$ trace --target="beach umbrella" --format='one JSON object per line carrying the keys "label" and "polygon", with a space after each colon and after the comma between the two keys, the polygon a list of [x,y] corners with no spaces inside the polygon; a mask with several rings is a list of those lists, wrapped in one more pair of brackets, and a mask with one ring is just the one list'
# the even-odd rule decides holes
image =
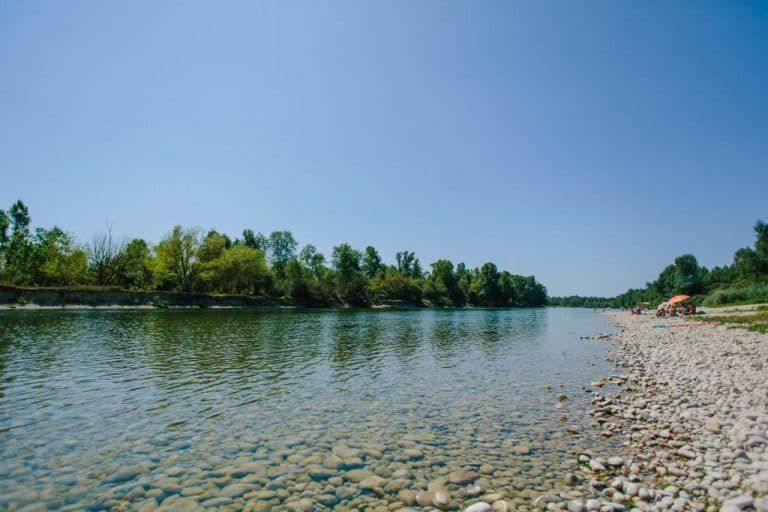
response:
{"label": "beach umbrella", "polygon": [[668,303],[673,305],[684,301],[691,298],[690,297],[689,295],[680,294],[682,295],[677,295],[669,299]]}

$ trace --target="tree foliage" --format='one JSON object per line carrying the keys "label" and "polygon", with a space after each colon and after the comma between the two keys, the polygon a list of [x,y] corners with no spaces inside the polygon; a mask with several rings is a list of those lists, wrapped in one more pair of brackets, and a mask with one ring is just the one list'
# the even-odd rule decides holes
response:
{"label": "tree foliage", "polygon": [[[266,236],[249,229],[242,230],[242,238],[233,240],[220,231],[176,226],[154,246],[143,239],[121,239],[113,237],[111,224],[103,233],[95,235],[87,246],[78,244],[72,235],[56,227],[31,231],[29,209],[20,199],[7,210],[0,210],[0,281],[19,285],[62,286],[85,284],[140,290],[175,290],[185,292],[230,293],[282,297],[309,305],[347,304],[352,305],[390,304],[427,305],[448,307],[479,306],[501,307],[543,305],[546,300],[546,289],[531,276],[520,276],[501,271],[492,262],[471,270],[464,264],[441,259],[431,264],[429,272],[425,272],[414,251],[398,251],[393,265],[387,265],[374,246],[368,246],[361,252],[345,242],[333,248],[329,263],[313,244],[306,244],[297,255],[298,244],[290,231],[275,231]],[[686,260],[679,265],[688,269]]]}
{"label": "tree foliage", "polygon": [[201,245],[200,236],[200,230],[196,228],[183,229],[179,224],[158,244],[156,251],[156,272],[159,278],[174,289],[186,292],[191,292],[195,286],[199,271],[198,254]]}
{"label": "tree foliage", "polygon": [[646,284],[645,288],[633,288],[615,297],[607,298],[570,296],[549,298],[549,304],[556,305],[600,307],[633,307],[644,304],[653,307],[677,294],[684,294],[692,296],[694,301],[713,305],[740,302],[768,302],[768,223],[759,219],[753,227],[755,238],[754,247],[746,247],[736,250],[731,265],[716,266],[710,270],[700,265],[696,257],[691,254],[684,254],[675,258],[674,262],[663,269],[655,280]]}

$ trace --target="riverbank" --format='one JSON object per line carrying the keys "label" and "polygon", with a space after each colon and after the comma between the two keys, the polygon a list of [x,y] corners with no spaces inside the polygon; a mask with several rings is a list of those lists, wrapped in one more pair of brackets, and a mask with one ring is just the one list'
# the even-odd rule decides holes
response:
{"label": "riverbank", "polygon": [[[26,287],[6,285],[0,285],[0,310],[95,309],[137,309],[170,308],[174,309],[195,308],[254,308],[271,309],[294,308],[349,308],[339,301],[320,304],[309,304],[284,297],[233,294],[190,293],[170,291],[157,291],[125,290],[120,288],[79,286],[73,287]],[[409,309],[430,307],[430,304],[416,305],[403,301],[390,300],[383,303],[368,306],[372,309]]]}
{"label": "riverbank", "polygon": [[262,307],[267,308],[295,306],[294,302],[270,297],[227,294],[190,293],[167,291],[151,291],[129,290],[107,287],[28,287],[0,285],[0,309],[90,309],[94,308],[105,309],[187,307],[197,308],[204,307]]}
{"label": "riverbank", "polygon": [[549,509],[588,510],[718,510],[733,512],[743,510],[768,510],[768,335],[704,322],[697,318],[659,318],[649,315],[634,316],[624,312],[607,312],[613,323],[622,330],[611,337],[616,347],[607,357],[626,373],[610,379],[617,390],[599,392],[607,382],[601,379],[593,383],[593,424],[607,436],[623,437],[624,453],[599,456],[581,455],[579,461],[587,481],[582,499],[556,503]]}
{"label": "riverbank", "polygon": [[220,294],[192,292],[125,290],[119,288],[87,286],[61,287],[28,287],[5,285],[0,285],[0,310],[58,310],[62,309],[81,310],[99,309],[103,310],[142,309],[187,309],[194,308],[227,309],[354,309],[387,310],[444,309],[504,309],[537,308],[545,306],[519,306],[489,307],[469,305],[454,307],[438,305],[425,300],[418,304],[405,300],[387,299],[377,303],[365,305],[349,305],[336,298],[329,302],[313,302],[309,303],[289,298],[264,295]]}

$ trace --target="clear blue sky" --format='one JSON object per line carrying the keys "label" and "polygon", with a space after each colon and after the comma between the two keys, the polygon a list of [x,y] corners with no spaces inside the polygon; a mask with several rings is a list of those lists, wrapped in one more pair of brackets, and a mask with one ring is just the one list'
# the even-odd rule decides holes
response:
{"label": "clear blue sky", "polygon": [[490,260],[515,273],[534,274],[555,294],[615,294],[650,281],[677,255],[691,251],[707,266],[730,263],[735,248],[753,244],[752,224],[768,215],[768,9],[766,2],[510,2],[472,1],[300,2],[78,2],[2,0],[0,10],[0,208],[21,197],[29,204],[34,226],[60,225],[86,243],[111,220],[115,233],[157,240],[175,224],[196,225],[238,235],[246,226],[262,232],[290,228],[300,243],[312,242],[325,253],[344,240],[359,248],[372,243],[391,263],[397,250],[414,250],[425,266],[441,256],[473,266]]}

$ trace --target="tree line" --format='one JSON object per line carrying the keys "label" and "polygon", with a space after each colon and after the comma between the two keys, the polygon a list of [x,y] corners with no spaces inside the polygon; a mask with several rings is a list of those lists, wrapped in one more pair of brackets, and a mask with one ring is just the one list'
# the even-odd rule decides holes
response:
{"label": "tree line", "polygon": [[0,210],[0,282],[19,286],[49,286],[58,287],[86,285],[124,289],[239,294],[286,298],[302,304],[324,306],[340,303],[360,306],[393,303],[453,307],[471,306],[494,307],[519,307],[544,305],[547,301],[547,289],[532,276],[522,276],[499,270],[493,262],[471,269],[464,264],[441,259],[424,269],[413,251],[402,251],[395,254],[395,264],[387,264],[373,246],[360,251],[345,243],[334,247],[329,260],[310,243],[300,248],[290,231],[275,231],[267,235],[246,228],[238,239],[216,231],[176,226],[155,245],[138,238],[127,240],[113,238],[110,227],[87,244],[81,244],[70,234],[57,227],[31,229],[29,208],[19,199],[6,211]]}
{"label": "tree line", "polygon": [[631,289],[615,297],[609,298],[572,296],[568,297],[549,297],[549,305],[585,307],[632,307],[644,304],[655,306],[672,296],[679,294],[691,295],[694,302],[707,305],[717,305],[737,303],[768,302],[768,222],[759,219],[753,227],[755,238],[754,246],[741,248],[736,251],[731,264],[708,269],[700,265],[695,255],[687,254],[679,256],[669,265],[663,269],[656,280],[647,283],[644,288]]}

